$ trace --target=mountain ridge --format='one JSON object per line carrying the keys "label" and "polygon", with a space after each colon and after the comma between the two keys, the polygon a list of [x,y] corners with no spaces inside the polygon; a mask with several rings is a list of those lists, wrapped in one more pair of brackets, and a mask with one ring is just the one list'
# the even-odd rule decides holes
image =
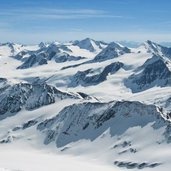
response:
{"label": "mountain ridge", "polygon": [[[149,40],[135,48],[127,47],[115,42],[107,43],[88,38],[81,41],[42,43],[32,46],[9,43],[0,45],[0,143],[0,147],[9,147],[14,148],[16,144],[23,144],[31,146],[32,149],[41,150],[45,149],[59,152],[59,154],[67,154],[83,156],[96,159],[109,165],[114,169],[121,171],[123,167],[126,169],[149,169],[157,171],[165,169],[169,171],[170,165],[170,154],[171,130],[170,126],[171,118],[171,87],[171,58],[170,48],[164,46]],[[157,156],[154,151],[158,152]]]}

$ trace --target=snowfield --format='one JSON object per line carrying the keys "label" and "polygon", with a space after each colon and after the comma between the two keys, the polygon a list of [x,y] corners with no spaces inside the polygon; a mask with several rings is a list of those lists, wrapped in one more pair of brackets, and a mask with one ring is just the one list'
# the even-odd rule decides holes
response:
{"label": "snowfield", "polygon": [[95,160],[81,157],[78,156],[78,157],[70,155],[55,154],[54,152],[51,152],[36,150],[28,146],[24,146],[22,145],[17,147],[15,146],[11,147],[7,146],[7,147],[0,148],[1,152],[0,162],[0,168],[9,168],[7,169],[0,169],[2,171],[40,171],[38,170],[44,171],[51,170],[49,171],[54,171],[58,170],[63,171],[71,170],[75,171],[79,171],[80,169],[84,171],[88,170],[92,171],[96,170],[103,171],[103,170],[112,171],[114,167],[99,162]]}
{"label": "snowfield", "polygon": [[138,48],[130,48],[114,42],[108,43],[87,38],[83,40],[64,43],[55,42],[51,43],[41,43],[38,45],[21,45],[13,43],[8,43],[0,44],[0,171],[66,171],[70,170],[75,171],[85,170],[94,171],[113,171],[131,170],[136,171],[141,170],[148,171],[171,171],[171,165],[171,84],[171,49],[150,41],[143,42]]}

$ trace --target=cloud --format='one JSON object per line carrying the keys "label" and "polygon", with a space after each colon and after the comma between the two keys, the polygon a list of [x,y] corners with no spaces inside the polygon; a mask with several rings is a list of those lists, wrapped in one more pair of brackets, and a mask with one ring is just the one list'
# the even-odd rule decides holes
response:
{"label": "cloud", "polygon": [[114,15],[106,11],[101,10],[89,9],[57,9],[51,8],[53,9],[39,8],[35,8],[31,9],[27,8],[25,9],[11,9],[1,10],[0,13],[1,16],[9,18],[22,19],[20,18],[31,19],[53,19],[58,20],[63,19],[61,20],[68,19],[77,19],[94,18],[128,18],[123,16],[118,15]]}

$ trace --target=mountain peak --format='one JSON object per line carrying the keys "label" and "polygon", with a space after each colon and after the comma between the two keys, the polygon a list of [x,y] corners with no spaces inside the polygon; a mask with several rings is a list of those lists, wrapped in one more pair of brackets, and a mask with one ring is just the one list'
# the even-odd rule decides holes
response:
{"label": "mountain peak", "polygon": [[119,44],[119,43],[112,42],[110,43],[109,43],[107,47],[102,50],[94,59],[96,61],[100,62],[111,59],[117,57],[126,53],[130,53],[131,52],[130,49]]}
{"label": "mountain peak", "polygon": [[160,56],[164,56],[170,58],[171,56],[171,48],[165,47],[157,43],[153,42],[149,40],[148,40],[141,46],[145,46],[144,47],[147,51],[148,53],[152,53],[158,56],[158,55]]}
{"label": "mountain peak", "polygon": [[86,38],[81,41],[96,41],[92,39],[87,37],[88,38]]}
{"label": "mountain peak", "polygon": [[103,47],[107,44],[101,41],[96,41],[90,38],[85,38],[85,39],[78,41],[80,40],[75,41],[74,44],[75,45],[81,48],[81,49],[85,49],[90,51],[91,52],[97,52],[102,49],[103,49]]}
{"label": "mountain peak", "polygon": [[42,48],[46,47],[46,44],[44,42],[40,42],[39,45],[40,48]]}

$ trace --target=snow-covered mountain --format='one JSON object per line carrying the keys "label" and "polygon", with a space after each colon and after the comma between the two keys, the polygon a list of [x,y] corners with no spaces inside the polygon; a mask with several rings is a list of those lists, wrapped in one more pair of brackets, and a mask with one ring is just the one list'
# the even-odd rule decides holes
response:
{"label": "snow-covered mountain", "polygon": [[55,141],[57,148],[82,139],[90,139],[91,141],[95,140],[98,136],[102,135],[106,130],[110,128],[110,132],[111,136],[122,135],[127,129],[132,127],[139,126],[143,127],[149,123],[154,121],[154,129],[156,124],[158,130],[159,128],[158,126],[166,126],[164,119],[162,118],[162,114],[155,106],[149,105],[145,105],[138,102],[132,102],[125,101],[121,102],[99,103],[86,103],[69,106],[63,109],[59,114],[54,117],[44,121],[40,123],[37,127],[38,130],[42,131],[46,130],[45,144],[49,144],[50,142]]}
{"label": "snow-covered mountain", "polygon": [[107,80],[107,76],[110,74],[115,74],[118,70],[122,68],[124,64],[120,62],[116,62],[112,63],[104,67],[104,70],[103,68],[99,68],[96,70],[90,69],[83,71],[79,71],[74,75],[71,77],[71,81],[69,85],[69,86],[74,87],[79,85],[86,86],[96,85],[106,80]]}
{"label": "snow-covered mountain", "polygon": [[156,56],[154,55],[153,57],[149,59],[139,68],[138,69],[138,73],[136,73],[130,76],[127,80],[127,84],[134,92],[139,91],[141,91],[155,86],[159,86],[162,87],[171,85],[171,72],[168,67],[165,61],[160,56]]}
{"label": "snow-covered mountain", "polygon": [[143,45],[147,50],[149,53],[153,53],[157,55],[169,57],[170,59],[171,55],[171,48],[162,46],[163,45],[160,45],[149,40],[147,40]]}
{"label": "snow-covered mountain", "polygon": [[[23,108],[27,110],[32,110],[38,108],[42,106],[47,105],[54,103],[58,100],[62,100],[68,98],[73,98],[78,99],[76,98],[81,98],[79,94],[72,94],[64,92],[62,92],[54,87],[46,84],[47,83],[31,83],[33,84],[27,83],[22,83],[11,85],[7,83],[5,79],[1,79],[1,84],[5,84],[0,88],[0,99],[1,103],[0,104],[0,117],[1,119],[8,116],[16,114],[18,112]],[[5,83],[2,82],[4,81]]]}
{"label": "snow-covered mountain", "polygon": [[102,49],[107,46],[107,43],[106,43],[102,41],[96,41],[92,39],[88,38],[85,39],[80,41],[77,41],[79,40],[74,41],[74,45],[78,46],[82,49],[84,49],[88,50],[92,52],[99,51],[101,49]]}
{"label": "snow-covered mountain", "polygon": [[[81,41],[77,41],[67,44],[60,44],[55,42],[47,45],[45,45],[41,42],[39,45],[39,49],[35,51],[22,51],[18,53],[15,57],[17,59],[24,61],[23,64],[18,67],[18,69],[24,69],[29,68],[35,66],[43,65],[48,63],[48,61],[53,60],[57,63],[61,63],[69,61],[75,61],[84,59],[88,56],[83,54],[82,51],[86,51],[90,53],[95,54],[102,50],[107,44],[99,41],[99,43],[97,40],[97,42],[91,39],[86,39]],[[73,48],[77,48],[82,49],[76,53],[73,52]]]}
{"label": "snow-covered mountain", "polygon": [[[148,40],[136,48],[126,47],[116,42],[106,43],[87,38],[83,40],[62,43],[58,42],[46,43],[42,42],[37,45],[23,45],[12,43],[8,43],[0,44],[0,151],[3,157],[0,157],[0,168],[7,168],[14,170],[41,170],[36,164],[26,165],[17,168],[16,165],[10,165],[7,161],[9,158],[16,163],[18,162],[15,154],[26,156],[33,162],[34,155],[37,156],[36,162],[44,161],[52,170],[60,170],[56,163],[57,157],[65,159],[69,163],[72,157],[88,160],[92,170],[118,170],[118,171],[130,169],[137,170],[142,169],[159,171],[161,170],[170,171],[171,165],[171,128],[170,124],[171,120],[171,48],[163,46]],[[92,163],[96,160],[99,165],[98,169]],[[21,147],[29,150],[23,151]],[[67,155],[66,159],[62,154]],[[54,162],[49,163],[50,159]],[[90,168],[85,167],[86,171]],[[48,170],[45,166],[43,169]]]}
{"label": "snow-covered mountain", "polygon": [[109,60],[110,59],[115,58],[126,53],[130,53],[131,52],[130,49],[119,44],[114,42],[111,43],[97,55],[94,59],[95,62],[100,62],[105,60]]}

